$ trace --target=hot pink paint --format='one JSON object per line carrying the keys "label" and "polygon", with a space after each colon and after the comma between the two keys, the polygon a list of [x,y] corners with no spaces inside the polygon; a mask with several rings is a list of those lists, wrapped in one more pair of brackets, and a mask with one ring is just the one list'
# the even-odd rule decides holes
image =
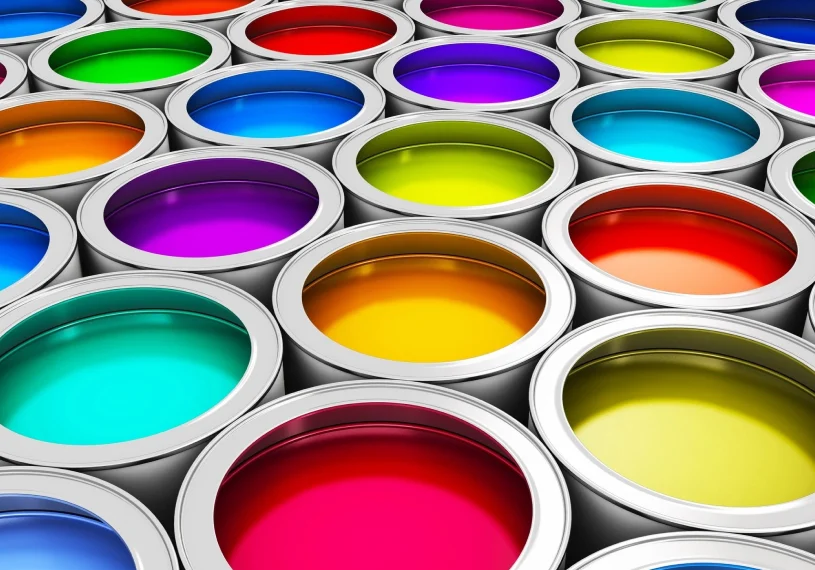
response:
{"label": "hot pink paint", "polygon": [[771,98],[777,102],[793,110],[806,114],[815,116],[815,59],[785,63],[774,67],[768,70],[761,76],[759,83],[763,91]]}
{"label": "hot pink paint", "polygon": [[421,3],[421,8],[424,13],[435,20],[448,25],[477,30],[520,30],[548,24],[558,18],[563,12],[563,7],[558,1],[546,0],[535,2],[524,0],[506,1],[502,3],[457,2],[452,4],[446,0],[426,0]]}

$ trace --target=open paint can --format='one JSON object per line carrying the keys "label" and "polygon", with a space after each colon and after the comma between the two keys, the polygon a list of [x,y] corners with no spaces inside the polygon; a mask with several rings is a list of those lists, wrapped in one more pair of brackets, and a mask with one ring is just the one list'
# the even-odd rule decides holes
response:
{"label": "open paint can", "polygon": [[[580,328],[561,339],[545,354],[535,372],[530,392],[531,423],[565,470],[574,516],[566,563],[571,564],[599,550],[633,538],[681,530],[694,529],[753,535],[815,551],[811,538],[815,520],[815,345],[769,325],[729,315],[694,311],[656,310],[614,316]],[[774,566],[757,563],[747,568],[770,568]],[[647,563],[634,568],[661,568]],[[627,567],[617,563],[615,570]]]}
{"label": "open paint can", "polygon": [[85,472],[113,483],[136,496],[169,528],[179,486],[194,458],[216,433],[257,405],[283,395],[280,331],[270,313],[253,297],[225,283],[196,275],[148,271],[116,273],[76,280],[38,292],[0,311],[0,360],[3,371],[0,389],[0,458],[9,463],[63,468]]}
{"label": "open paint can", "polygon": [[61,208],[52,202],[29,193],[0,189],[0,308],[42,288],[80,277],[81,272],[77,246],[78,236],[76,227],[71,217]]}
{"label": "open paint can", "polygon": [[132,20],[147,20],[167,22],[188,22],[200,24],[225,34],[228,26],[236,17],[247,12],[264,6],[276,0],[104,0],[107,10],[108,20],[114,22]]}
{"label": "open paint can", "polygon": [[815,54],[810,52],[791,52],[766,57],[752,63],[744,68],[739,77],[739,92],[772,111],[779,119],[785,131],[785,144],[807,137],[815,136]]}
{"label": "open paint can", "polygon": [[524,121],[497,114],[432,111],[404,115],[376,122],[350,135],[339,146],[334,157],[334,171],[347,191],[345,221],[348,226],[371,221],[397,217],[418,216],[441,217],[473,220],[509,230],[535,242],[540,242],[540,221],[546,208],[553,198],[572,186],[577,172],[577,159],[569,146],[550,131]]}
{"label": "open paint can", "polygon": [[401,11],[372,1],[334,0],[291,0],[253,11],[234,20],[228,30],[229,41],[234,45],[235,64],[269,60],[292,61],[309,61],[336,64],[371,76],[375,61],[386,52],[414,39],[414,22]]}
{"label": "open paint can", "polygon": [[732,313],[771,324],[799,335],[802,330],[807,299],[815,278],[815,265],[809,262],[815,247],[815,228],[799,212],[764,193],[730,182],[697,175],[640,173],[599,179],[574,189],[555,200],[544,216],[543,231],[545,246],[568,268],[574,280],[578,300],[575,321],[577,326],[608,315],[656,307],[700,309]]}
{"label": "open paint can", "polygon": [[757,57],[763,57],[777,53],[800,50],[815,50],[815,6],[812,2],[795,0],[727,0],[719,7],[718,18],[720,22],[749,38],[754,45]]}
{"label": "open paint can", "polygon": [[815,224],[815,138],[799,140],[783,148],[773,156],[769,163],[766,190],[770,194],[779,198],[806,216]]}
{"label": "open paint can", "polygon": [[405,382],[371,380],[321,387],[286,397],[251,413],[229,427],[204,450],[190,470],[180,492],[175,522],[176,539],[181,560],[187,570],[317,570],[329,567],[338,570],[410,569],[445,570],[461,568],[476,570],[555,570],[560,568],[569,533],[570,505],[562,476],[545,447],[522,426],[491,406],[453,391]]}
{"label": "open paint can", "polygon": [[28,69],[25,62],[21,58],[10,52],[0,50],[0,99],[17,95],[25,94],[29,92],[28,77]]}
{"label": "open paint can", "polygon": [[387,112],[389,116],[427,110],[490,111],[548,126],[550,109],[555,101],[576,87],[579,80],[579,71],[575,63],[560,53],[548,47],[517,39],[474,36],[447,36],[413,42],[391,51],[378,60],[374,68],[374,77],[387,93]]}
{"label": "open paint can", "polygon": [[109,176],[91,190],[80,205],[76,220],[83,236],[83,265],[89,274],[138,269],[177,270],[205,274],[240,287],[265,303],[270,303],[272,284],[283,265],[297,251],[322,236],[342,226],[343,192],[339,182],[323,168],[299,156],[272,150],[218,147],[174,152],[136,163]]}
{"label": "open paint can", "polygon": [[362,378],[389,378],[441,385],[474,395],[521,419],[529,412],[526,397],[530,374],[542,352],[569,328],[574,310],[574,291],[565,270],[548,254],[522,237],[490,226],[466,221],[429,218],[411,218],[372,222],[330,234],[299,252],[281,271],[273,291],[273,309],[286,336],[285,369],[288,390],[295,391],[317,385]]}
{"label": "open paint can", "polygon": [[475,35],[499,37],[514,37],[554,47],[556,33],[565,25],[576,20],[581,15],[581,7],[578,0],[502,0],[498,2],[490,0],[404,0],[404,12],[417,23],[417,37],[421,39],[454,34],[463,35]]}
{"label": "open paint can", "polygon": [[176,87],[202,73],[230,65],[231,44],[224,36],[208,28],[192,24],[180,23],[125,22],[96,26],[60,36],[43,44],[33,52],[30,59],[33,87],[38,91],[68,89],[117,92],[130,94],[161,107],[167,97]]}
{"label": "open paint can", "polygon": [[551,112],[552,129],[575,149],[579,162],[578,183],[609,175],[642,171],[676,172],[704,174],[741,183],[754,188],[763,188],[769,158],[782,145],[783,129],[777,118],[765,108],[745,98],[721,89],[693,83],[677,81],[635,79],[608,82],[586,86],[565,96],[555,103]]}
{"label": "open paint can", "polygon": [[0,471],[0,567],[17,570],[179,570],[176,553],[167,534],[153,515],[132,496],[116,487],[86,475],[55,469],[24,467],[2,467]]}
{"label": "open paint can", "polygon": [[323,63],[266,62],[240,65],[208,73],[187,82],[171,94],[165,105],[165,112],[172,126],[171,143],[175,150],[212,146],[242,146],[280,149],[299,155],[329,167],[334,150],[342,138],[359,128],[383,116],[385,99],[382,89],[371,79],[355,71]]}
{"label": "open paint can", "polygon": [[690,17],[673,15],[626,12],[581,19],[567,26],[557,36],[558,49],[576,62],[580,68],[581,86],[620,78],[672,79],[696,82],[735,91],[739,72],[745,65],[752,61],[754,53],[752,45],[746,38],[724,26]]}
{"label": "open paint can", "polygon": [[6,50],[26,59],[39,44],[58,35],[84,27],[104,22],[104,7],[103,0],[6,0],[0,6],[0,49]]}
{"label": "open paint can", "polygon": [[637,12],[643,14],[672,14],[688,16],[713,21],[717,20],[717,12],[718,8],[724,0],[580,0],[583,7],[582,13],[584,17],[619,12]]}
{"label": "open paint can", "polygon": [[139,99],[124,94],[66,90],[24,95],[0,101],[0,186],[30,192],[51,200],[60,205],[73,216],[83,195],[102,177],[137,160],[168,151],[167,120],[156,107]]}

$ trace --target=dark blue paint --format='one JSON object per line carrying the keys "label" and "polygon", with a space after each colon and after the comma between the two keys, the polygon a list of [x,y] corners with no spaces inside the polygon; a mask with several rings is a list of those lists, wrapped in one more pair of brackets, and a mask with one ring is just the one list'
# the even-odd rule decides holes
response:
{"label": "dark blue paint", "polygon": [[756,32],[774,38],[792,42],[815,45],[815,3],[810,0],[761,0],[741,7],[736,13],[736,17],[747,27]]}
{"label": "dark blue paint", "polygon": [[19,208],[5,204],[0,204],[0,291],[14,283],[29,273],[45,256],[50,241],[48,232],[40,220],[28,212]]}
{"label": "dark blue paint", "polygon": [[36,35],[57,30],[73,23],[83,16],[87,10],[85,6],[80,0],[10,0],[6,2],[0,2],[0,39],[19,38]]}

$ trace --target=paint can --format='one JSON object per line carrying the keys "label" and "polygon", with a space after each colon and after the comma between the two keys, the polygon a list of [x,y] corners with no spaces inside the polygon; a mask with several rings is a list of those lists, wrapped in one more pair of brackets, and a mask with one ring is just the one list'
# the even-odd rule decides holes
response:
{"label": "paint can", "polygon": [[760,58],[778,53],[800,50],[815,50],[815,5],[797,0],[727,0],[718,8],[718,21],[748,38],[755,47],[756,57]]}
{"label": "paint can", "polygon": [[171,125],[171,144],[174,150],[223,145],[271,148],[288,151],[329,167],[334,149],[346,135],[383,116],[385,96],[381,88],[371,79],[355,71],[324,63],[265,62],[239,65],[205,74],[187,82],[170,95],[164,108]]}
{"label": "paint can", "polygon": [[209,28],[188,23],[161,23],[133,21],[96,26],[61,35],[43,44],[32,53],[30,60],[33,88],[38,91],[66,89],[116,92],[130,94],[160,107],[172,91],[186,81],[206,72],[228,66],[230,62],[231,45],[225,37]]}
{"label": "paint can", "polygon": [[647,567],[662,570],[751,570],[758,567],[782,570],[812,570],[815,566],[815,557],[806,552],[777,543],[745,536],[723,533],[691,532],[678,532],[657,536],[650,536],[625,542],[608,548],[570,568],[570,570],[634,570]]}
{"label": "paint can", "polygon": [[631,12],[622,12],[582,19],[567,26],[557,35],[558,49],[577,63],[580,69],[581,85],[628,78],[667,79],[690,81],[736,91],[739,71],[753,59],[754,51],[751,43],[741,35],[721,25],[685,16]]}
{"label": "paint can", "polygon": [[205,274],[241,288],[268,305],[271,300],[271,285],[287,260],[298,250],[342,225],[344,196],[339,182],[323,168],[298,156],[273,150],[215,147],[173,152],[139,162],[118,171],[95,186],[80,204],[76,219],[83,238],[83,265],[87,273],[94,274],[135,269],[177,270]]}
{"label": "paint can", "polygon": [[335,153],[333,169],[346,189],[345,221],[348,226],[371,221],[399,217],[422,216],[473,220],[508,230],[539,244],[543,213],[551,200],[573,185],[577,172],[577,159],[570,147],[550,131],[521,120],[498,114],[445,111],[430,111],[399,116],[379,121],[353,133],[340,144]]}
{"label": "paint can", "polygon": [[784,147],[771,158],[768,169],[766,192],[782,200],[804,215],[811,221],[815,221],[815,138],[800,140]]}
{"label": "paint can", "polygon": [[368,223],[333,233],[302,249],[282,270],[274,286],[272,306],[285,335],[284,367],[290,392],[318,385],[362,378],[386,378],[442,385],[483,399],[517,418],[525,418],[528,411],[527,392],[530,375],[542,352],[569,328],[574,310],[574,290],[565,270],[550,255],[523,238],[500,229],[468,221],[430,218],[409,218]]}
{"label": "paint can", "polygon": [[105,21],[103,0],[9,0],[0,7],[0,48],[26,59],[39,44],[58,35]]}
{"label": "paint can", "polygon": [[815,267],[810,261],[810,249],[815,247],[815,228],[799,212],[763,193],[732,182],[696,175],[641,173],[599,179],[582,185],[558,197],[544,215],[543,232],[545,246],[570,271],[577,294],[576,326],[613,314],[658,307],[721,311],[761,321],[796,334],[802,333],[806,302],[815,279]]}
{"label": "paint can", "polygon": [[372,1],[336,0],[292,0],[256,10],[235,19],[229,27],[227,36],[234,47],[233,56],[236,64],[269,60],[292,61],[309,61],[336,64],[370,76],[375,62],[383,53],[413,40],[414,22],[399,10]]}
{"label": "paint can", "polygon": [[167,121],[156,107],[139,99],[124,94],[83,91],[54,91],[25,95],[0,101],[0,153],[5,159],[0,164],[0,187],[22,190],[44,197],[58,204],[73,216],[83,195],[102,177],[137,160],[168,151]]}
{"label": "paint can", "polygon": [[614,174],[642,171],[675,172],[702,174],[737,182],[759,189],[763,188],[769,158],[781,146],[784,131],[777,118],[768,110],[745,98],[714,87],[678,81],[636,79],[615,81],[586,86],[563,97],[552,108],[552,129],[575,149],[579,162],[578,183]]}
{"label": "paint can", "polygon": [[489,0],[405,0],[404,10],[417,24],[417,38],[422,39],[450,35],[474,35],[497,37],[512,37],[554,47],[556,34],[562,27],[580,18],[581,8],[579,0],[503,0],[499,3]]}
{"label": "paint can", "polygon": [[815,135],[815,106],[812,102],[815,98],[815,88],[812,83],[815,79],[815,54],[804,52],[794,52],[765,57],[746,66],[739,75],[739,92],[773,112],[782,124],[785,134],[785,144]]}
{"label": "paint can", "polygon": [[0,50],[0,99],[29,93],[28,76],[28,69],[24,61],[13,53]]}
{"label": "paint can", "polygon": [[717,12],[719,5],[725,0],[581,0],[583,17],[612,13],[634,11],[643,14],[672,14],[688,16],[714,21],[717,19]]}
{"label": "paint can", "polygon": [[116,273],[76,280],[35,293],[0,311],[0,353],[4,372],[0,388],[0,458],[9,463],[61,468],[84,472],[123,488],[143,502],[169,530],[178,489],[195,457],[215,434],[255,406],[283,395],[280,330],[269,312],[255,298],[225,283],[192,274],[144,271]]}
{"label": "paint can", "polygon": [[449,390],[403,382],[371,380],[322,387],[292,395],[252,412],[228,428],[201,453],[181,488],[175,521],[176,537],[182,563],[187,570],[251,570],[274,567],[280,570],[331,568],[339,570],[383,568],[440,570],[457,567],[479,570],[555,570],[560,567],[569,531],[570,508],[563,478],[547,450],[520,424],[483,402]]}
{"label": "paint can", "polygon": [[0,467],[0,546],[0,563],[4,568],[50,570],[178,570],[179,566],[174,548],[167,534],[152,514],[132,496],[116,487],[86,475],[55,469],[24,467]]}
{"label": "paint can", "polygon": [[730,315],[696,311],[654,310],[610,317],[580,328],[560,340],[544,355],[534,374],[530,391],[531,423],[564,469],[574,515],[566,561],[569,565],[601,549],[629,539],[680,530],[696,529],[759,536],[813,552],[815,545],[813,427],[815,420],[815,345],[769,325]]}
{"label": "paint can", "polygon": [[247,12],[264,6],[277,0],[104,0],[108,19],[112,22],[135,20],[150,20],[154,22],[189,22],[199,24],[213,29],[225,35],[228,26],[235,18]]}
{"label": "paint can", "polygon": [[52,202],[29,193],[0,189],[0,308],[42,288],[80,277],[81,271],[77,249],[78,233],[72,218],[61,208]]}
{"label": "paint can", "polygon": [[523,40],[507,38],[472,36],[446,36],[417,41],[395,49],[381,57],[374,66],[374,77],[387,93],[387,116],[430,110],[442,110],[479,112],[490,111],[529,121],[544,126],[549,126],[549,115],[553,102],[578,86],[579,70],[573,61],[551,48]]}

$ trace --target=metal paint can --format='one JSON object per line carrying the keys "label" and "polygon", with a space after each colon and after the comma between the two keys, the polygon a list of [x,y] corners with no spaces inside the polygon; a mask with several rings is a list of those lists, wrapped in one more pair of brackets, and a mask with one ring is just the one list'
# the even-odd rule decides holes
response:
{"label": "metal paint can", "polygon": [[777,543],[745,536],[723,533],[693,532],[676,532],[663,535],[649,536],[614,545],[575,565],[569,570],[634,570],[642,568],[695,570],[753,570],[758,567],[776,570],[812,570],[815,566],[815,557],[806,552]]}
{"label": "metal paint can", "polygon": [[171,143],[174,150],[223,145],[271,148],[288,151],[329,167],[334,150],[342,138],[357,129],[383,116],[386,98],[381,88],[371,79],[355,71],[324,63],[265,62],[240,65],[208,73],[187,82],[170,95],[164,108],[171,125]]}
{"label": "metal paint can", "polygon": [[581,0],[584,16],[591,16],[611,13],[633,11],[643,14],[672,14],[695,17],[702,19],[716,21],[718,6],[725,0]]}
{"label": "metal paint can", "polygon": [[0,153],[6,160],[0,163],[0,186],[30,192],[51,200],[61,206],[73,216],[82,197],[102,177],[137,160],[168,151],[167,121],[156,107],[139,99],[124,94],[83,91],[55,91],[20,96],[0,101]]}
{"label": "metal paint can", "polygon": [[293,0],[256,10],[235,19],[229,27],[227,36],[234,47],[233,53],[235,64],[270,60],[293,61],[310,61],[336,64],[371,76],[375,61],[385,52],[413,40],[414,22],[399,10],[372,1],[334,0]]}
{"label": "metal paint can", "polygon": [[563,26],[576,20],[581,15],[581,7],[578,0],[503,0],[499,3],[487,0],[405,0],[404,10],[417,24],[417,38],[422,39],[450,35],[474,35],[497,37],[514,37],[554,47],[556,34]]}
{"label": "metal paint can", "polygon": [[575,320],[577,326],[609,315],[657,307],[721,311],[761,321],[799,335],[802,331],[806,302],[815,279],[815,267],[810,261],[815,242],[815,228],[800,213],[766,194],[735,183],[697,175],[642,173],[599,179],[582,185],[556,198],[543,217],[544,244],[571,273],[578,299]]}
{"label": "metal paint can", "polygon": [[340,570],[377,567],[394,569],[467,567],[474,570],[535,569],[557,570],[561,564],[569,532],[570,508],[563,477],[546,449],[522,426],[498,410],[474,398],[436,387],[396,381],[371,380],[324,386],[289,396],[246,415],[227,429],[204,450],[190,470],[180,492],[175,521],[177,543],[182,563],[187,570],[246,570],[273,566],[281,570],[330,567]]}
{"label": "metal paint can", "polygon": [[815,90],[812,86],[815,75],[815,54],[809,53],[794,52],[765,57],[746,66],[739,75],[739,92],[772,111],[780,121],[784,129],[786,143],[815,135],[815,106],[812,102],[815,98]]}
{"label": "metal paint can", "polygon": [[27,58],[39,44],[60,34],[72,31],[84,27],[104,22],[104,5],[102,0],[9,0],[0,7],[0,48],[8,51],[22,58]]}
{"label": "metal paint can", "polygon": [[230,65],[231,44],[223,35],[202,26],[184,23],[157,23],[142,21],[133,21],[96,26],[61,35],[43,44],[32,53],[30,60],[33,88],[38,91],[69,89],[127,93],[161,107],[170,93],[181,84],[205,72]]}
{"label": "metal paint can", "polygon": [[108,19],[112,22],[135,20],[146,20],[166,22],[189,22],[198,24],[208,27],[225,34],[228,26],[234,18],[247,12],[267,5],[277,0],[104,0]]}
{"label": "metal paint can", "polygon": [[179,570],[178,560],[170,538],[153,515],[131,495],[114,486],[85,475],[56,469],[24,467],[0,467],[0,518],[3,522],[0,538],[0,563],[5,568],[51,570]]}
{"label": "metal paint can", "polygon": [[770,194],[779,198],[803,214],[811,221],[815,220],[815,138],[797,141],[783,148],[771,158],[768,168],[767,184],[765,190]]}
{"label": "metal paint can", "polygon": [[218,147],[168,153],[121,169],[95,186],[80,204],[76,219],[83,237],[83,265],[89,274],[138,269],[178,270],[204,274],[240,287],[268,305],[271,300],[270,287],[282,267],[295,252],[316,239],[342,226],[344,196],[339,182],[323,168],[298,156],[273,150]]}
{"label": "metal paint can", "polygon": [[601,549],[629,539],[680,530],[697,529],[759,536],[812,552],[815,548],[813,432],[809,425],[814,422],[815,345],[769,325],[729,315],[696,311],[654,310],[614,316],[581,327],[559,341],[543,357],[534,374],[530,391],[531,423],[564,469],[574,515],[566,564],[573,563]]}
{"label": "metal paint can", "polygon": [[28,193],[0,189],[0,308],[5,306],[39,289],[82,276],[77,248],[78,234],[72,218],[61,208],[52,202]]}
{"label": "metal paint can", "polygon": [[727,0],[718,8],[718,21],[745,36],[753,43],[757,58],[790,51],[815,49],[815,7],[810,2],[795,0]]}
{"label": "metal paint can", "polygon": [[8,463],[62,468],[84,472],[114,484],[138,497],[169,530],[178,489],[195,457],[216,433],[257,405],[283,395],[280,331],[270,313],[255,298],[225,283],[197,275],[146,271],[116,273],[79,279],[35,293],[0,311],[0,347],[4,373],[0,388],[4,411],[0,413],[0,457]]}
{"label": "metal paint can", "polygon": [[735,91],[739,71],[753,59],[754,51],[751,43],[741,35],[721,25],[685,16],[631,12],[624,12],[581,19],[565,27],[557,36],[558,49],[576,62],[580,68],[581,85],[626,78],[669,79],[691,81]]}
{"label": "metal paint can", "polygon": [[404,115],[376,122],[350,135],[338,147],[334,157],[334,171],[347,191],[345,221],[348,226],[371,221],[398,217],[425,216],[473,220],[508,230],[539,244],[543,213],[551,200],[573,185],[577,172],[577,158],[566,143],[546,129],[518,119],[490,113],[471,113],[447,111],[433,111]]}
{"label": "metal paint can", "polygon": [[675,172],[704,174],[741,183],[759,189],[763,188],[769,158],[781,146],[784,131],[777,118],[768,110],[745,98],[721,89],[688,82],[638,79],[614,81],[586,86],[563,97],[552,108],[552,129],[575,149],[579,162],[578,183],[614,174],[642,171]]}
{"label": "metal paint can", "polygon": [[446,36],[413,42],[391,51],[378,60],[374,67],[374,77],[387,93],[387,116],[427,110],[478,111],[492,111],[545,126],[549,126],[549,115],[553,102],[578,86],[579,72],[576,64],[560,53],[548,47],[518,39],[474,36]]}
{"label": "metal paint can", "polygon": [[274,286],[272,305],[285,336],[284,364],[289,392],[318,385],[363,378],[386,378],[441,385],[479,397],[518,418],[525,418],[528,410],[526,396],[530,375],[542,351],[569,328],[574,310],[574,290],[565,270],[551,256],[527,240],[500,229],[468,221],[428,218],[411,218],[374,222],[335,232],[302,249],[282,270]]}
{"label": "metal paint can", "polygon": [[0,99],[17,95],[26,94],[29,92],[28,78],[28,69],[24,61],[13,53],[0,50]]}

